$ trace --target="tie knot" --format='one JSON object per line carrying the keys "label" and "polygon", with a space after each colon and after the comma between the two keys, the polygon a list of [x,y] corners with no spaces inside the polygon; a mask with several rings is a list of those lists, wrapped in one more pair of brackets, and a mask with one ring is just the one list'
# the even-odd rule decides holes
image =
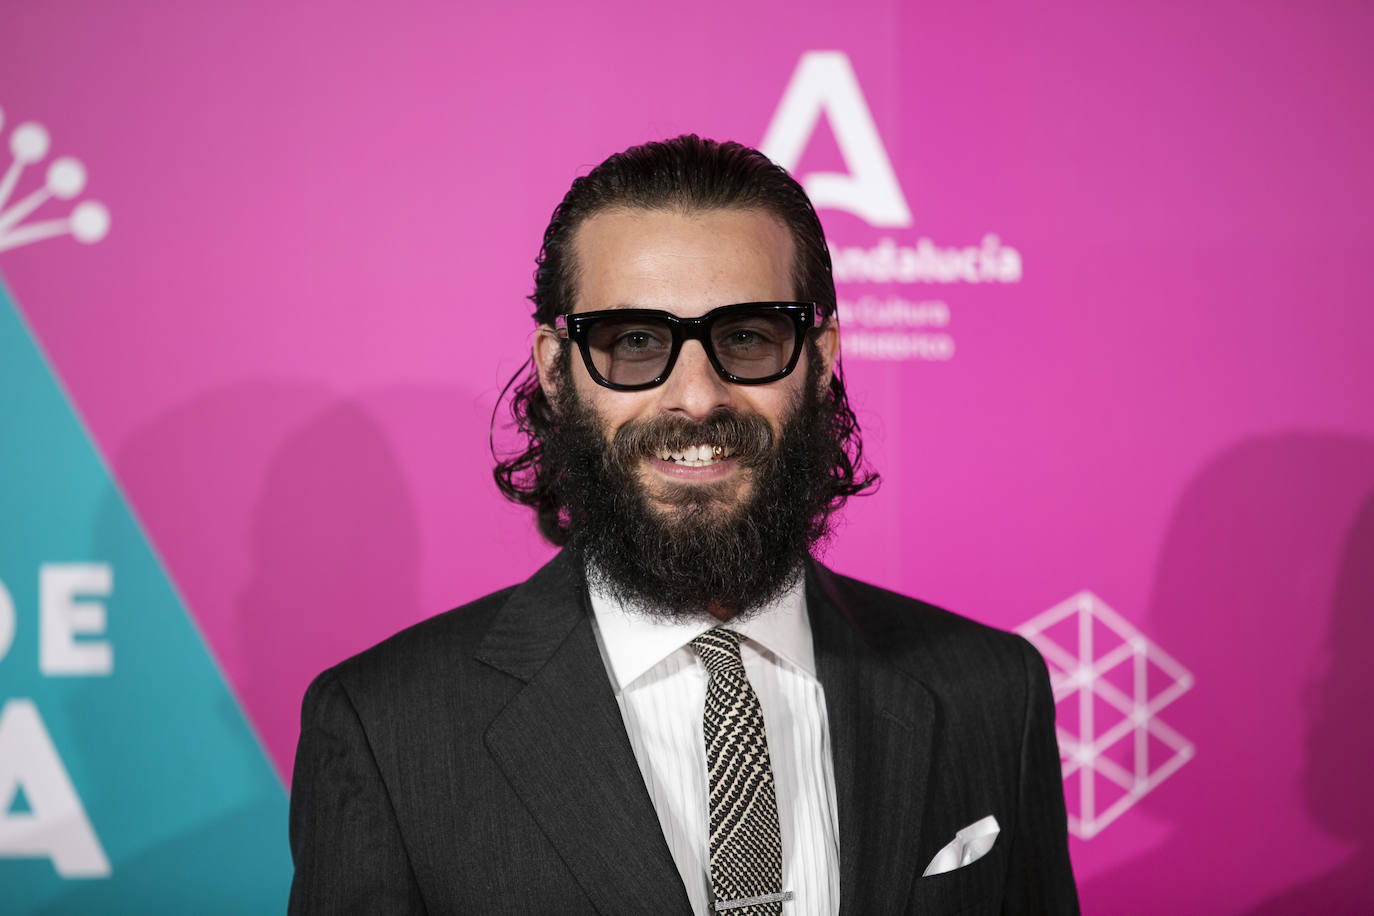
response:
{"label": "tie knot", "polygon": [[740,636],[734,631],[720,627],[716,627],[697,636],[690,643],[701,659],[708,672],[712,675],[730,674],[744,671],[739,646]]}

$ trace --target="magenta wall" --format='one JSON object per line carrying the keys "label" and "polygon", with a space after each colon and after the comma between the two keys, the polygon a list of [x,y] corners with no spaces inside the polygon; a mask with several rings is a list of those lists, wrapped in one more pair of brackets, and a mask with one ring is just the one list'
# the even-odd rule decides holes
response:
{"label": "magenta wall", "polygon": [[[548,556],[525,513],[502,503],[490,482],[486,424],[501,385],[527,354],[532,260],[547,216],[571,180],[617,148],[685,131],[760,144],[802,60],[847,60],[853,70],[795,164],[798,176],[852,171],[864,131],[835,124],[859,90],[910,219],[821,210],[843,278],[845,368],[883,490],[851,506],[827,559],[836,568],[1000,626],[1044,633],[1060,694],[1075,867],[1087,913],[1301,912],[1319,899],[1347,912],[1374,905],[1371,683],[1362,666],[1374,644],[1374,283],[1369,274],[1374,16],[1364,3],[1285,4],[748,3],[708,1],[670,9],[651,4],[408,5],[8,3],[0,14],[2,133],[36,120],[89,171],[85,194],[109,208],[109,235],[85,248],[65,237],[0,251],[0,272],[115,474],[279,773],[290,773],[300,694],[315,672],[403,626],[521,578]],[[1099,656],[1124,640],[1123,669],[1074,671],[1077,635],[1041,615],[1086,590],[1082,614]],[[1091,711],[1090,739],[1124,720],[1125,741],[1071,758]]]}

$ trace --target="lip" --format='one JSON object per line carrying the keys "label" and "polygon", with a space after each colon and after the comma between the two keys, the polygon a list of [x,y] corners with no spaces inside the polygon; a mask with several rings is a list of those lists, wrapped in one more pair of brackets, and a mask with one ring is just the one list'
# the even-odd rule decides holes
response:
{"label": "lip", "polygon": [[719,479],[729,475],[737,469],[737,460],[732,457],[722,459],[709,465],[698,467],[687,466],[663,460],[655,456],[648,459],[650,466],[660,473],[677,481],[690,482],[702,482]]}

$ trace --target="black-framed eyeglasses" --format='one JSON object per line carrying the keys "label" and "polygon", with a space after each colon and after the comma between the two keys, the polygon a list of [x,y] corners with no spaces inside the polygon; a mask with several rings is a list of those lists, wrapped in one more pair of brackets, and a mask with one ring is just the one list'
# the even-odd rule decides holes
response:
{"label": "black-framed eyeglasses", "polygon": [[658,386],[668,379],[686,339],[700,341],[714,369],[724,379],[735,384],[765,384],[785,377],[796,367],[807,331],[821,327],[827,315],[814,302],[751,302],[720,306],[697,318],[682,318],[665,311],[645,309],[610,309],[556,316],[557,333],[577,343],[591,378],[602,386],[619,391],[642,390]]}

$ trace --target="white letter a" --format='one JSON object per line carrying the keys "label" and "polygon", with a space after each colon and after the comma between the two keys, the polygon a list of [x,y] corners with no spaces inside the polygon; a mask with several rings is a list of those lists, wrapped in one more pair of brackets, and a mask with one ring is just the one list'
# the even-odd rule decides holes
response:
{"label": "white letter a", "polygon": [[816,172],[799,179],[816,208],[826,207],[848,211],[876,227],[903,227],[911,224],[911,215],[847,56],[840,51],[812,51],[803,54],[760,146],[762,152],[787,171],[794,171],[824,111],[850,174]]}
{"label": "white letter a", "polygon": [[[10,699],[0,711],[0,857],[17,858],[49,857],[59,875],[65,878],[110,876],[110,865],[34,704],[29,699]],[[16,793],[22,786],[31,810],[23,813],[8,813]]]}

